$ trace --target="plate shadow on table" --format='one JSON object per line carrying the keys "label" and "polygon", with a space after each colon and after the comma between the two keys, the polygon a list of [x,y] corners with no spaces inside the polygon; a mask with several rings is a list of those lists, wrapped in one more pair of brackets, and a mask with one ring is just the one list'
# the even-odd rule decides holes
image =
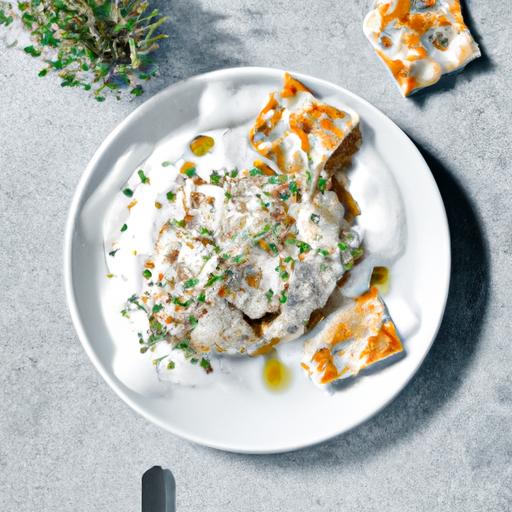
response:
{"label": "plate shadow on table", "polygon": [[449,168],[430,152],[416,144],[427,162],[438,185],[446,208],[451,234],[452,268],[450,288],[445,314],[438,334],[428,355],[417,373],[406,387],[392,403],[367,423],[347,433],[319,445],[284,455],[271,455],[247,458],[249,464],[270,464],[283,467],[295,462],[301,470],[335,464],[356,464],[372,457],[381,450],[388,450],[428,424],[447,404],[462,383],[476,351],[487,308],[489,285],[489,261],[487,244],[482,231],[481,222],[471,201]]}

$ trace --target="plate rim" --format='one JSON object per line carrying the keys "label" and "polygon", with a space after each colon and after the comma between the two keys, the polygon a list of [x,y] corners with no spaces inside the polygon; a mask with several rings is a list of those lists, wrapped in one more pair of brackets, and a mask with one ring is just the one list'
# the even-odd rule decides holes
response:
{"label": "plate rim", "polygon": [[[83,348],[94,367],[115,393],[130,407],[148,421],[185,440],[208,447],[234,453],[251,454],[266,454],[290,452],[317,445],[340,435],[347,433],[365,423],[378,414],[392,402],[406,387],[419,370],[438,335],[445,313],[449,293],[451,277],[451,243],[450,228],[444,203],[436,181],[425,159],[411,138],[387,115],[368,101],[356,94],[333,82],[303,73],[273,67],[251,66],[242,66],[218,69],[187,78],[166,87],[145,101],[118,123],[97,148],[78,180],[67,214],[64,236],[63,253],[63,275],[66,300],[74,328]],[[296,443],[278,448],[259,450],[227,443],[212,441],[174,427],[152,415],[143,408],[126,393],[110,375],[95,352],[89,340],[80,315],[73,284],[72,261],[73,237],[82,197],[98,161],[119,133],[136,118],[143,115],[154,103],[191,83],[206,81],[213,77],[217,78],[234,73],[242,74],[251,74],[255,72],[274,76],[288,72],[300,80],[316,82],[329,87],[333,87],[349,97],[361,102],[375,114],[393,124],[410,144],[423,166],[433,187],[440,212],[444,221],[443,239],[447,252],[444,258],[447,270],[440,314],[427,348],[417,364],[404,381],[392,394],[375,409],[348,428],[342,428],[338,430],[301,443]]]}

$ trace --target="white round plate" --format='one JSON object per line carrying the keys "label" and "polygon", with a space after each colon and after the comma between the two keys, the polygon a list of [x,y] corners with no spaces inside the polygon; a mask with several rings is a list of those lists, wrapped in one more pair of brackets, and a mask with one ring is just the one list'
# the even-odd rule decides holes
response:
{"label": "white round plate", "polygon": [[[133,368],[120,368],[119,355],[127,351],[138,352],[137,343],[111,331],[102,303],[106,268],[101,225],[112,198],[135,168],[145,159],[157,143],[193,124],[198,114],[198,102],[205,88],[219,83],[233,90],[251,85],[274,91],[282,82],[283,70],[248,67],[222,70],[198,76],[169,87],[140,106],[107,137],[90,162],[81,179],[72,202],[65,234],[65,285],[72,319],[84,348],[98,371],[120,397],[135,410],[154,423],[187,440],[229,451],[251,453],[269,453],[289,451],[317,443],[352,429],[377,413],[401,391],[417,370],[430,348],[439,328],[448,294],[450,271],[450,246],[448,225],[443,204],[435,182],[424,160],[410,139],[384,114],[356,95],[331,83],[297,73],[292,73],[320,98],[330,98],[357,111],[361,117],[363,144],[354,165],[386,167],[392,175],[403,202],[406,222],[406,244],[404,253],[392,268],[391,288],[386,300],[401,332],[408,331],[404,341],[406,356],[381,370],[362,375],[333,395],[314,387],[300,370],[294,371],[291,386],[283,393],[270,393],[264,385],[253,365],[264,365],[261,357],[250,362],[253,377],[251,385],[191,388],[160,386],[156,381],[146,388],[134,384],[134,377],[147,373],[147,359],[140,358]],[[415,325],[413,331],[406,325],[412,315]],[[256,115],[261,104],[249,105]]]}

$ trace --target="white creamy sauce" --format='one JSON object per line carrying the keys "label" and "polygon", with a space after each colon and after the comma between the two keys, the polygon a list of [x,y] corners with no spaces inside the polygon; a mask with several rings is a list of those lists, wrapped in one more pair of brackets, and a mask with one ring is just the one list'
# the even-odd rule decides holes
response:
{"label": "white creamy sauce", "polygon": [[[237,385],[248,386],[249,379],[244,376],[261,370],[261,358],[241,358],[209,355],[214,372],[207,375],[199,365],[191,365],[180,350],[173,350],[165,343],[157,344],[155,351],[140,354],[137,333],[148,329],[147,315],[141,311],[130,314],[130,318],[123,318],[120,313],[129,297],[140,292],[143,286],[142,271],[146,260],[153,252],[160,228],[174,212],[179,217],[181,197],[170,206],[166,196],[168,191],[177,189],[176,182],[181,164],[186,161],[194,162],[198,176],[207,180],[213,169],[251,168],[254,160],[265,160],[249,146],[248,132],[269,91],[264,86],[250,86],[234,91],[218,84],[213,87],[206,87],[200,102],[197,120],[178,133],[173,133],[154,147],[141,146],[131,149],[123,160],[113,164],[113,170],[88,200],[83,215],[94,220],[106,202],[111,203],[106,219],[97,218],[96,226],[102,224],[106,262],[111,278],[106,276],[102,304],[110,329],[118,337],[125,340],[126,348],[114,354],[114,369],[121,380],[128,386],[142,393],[163,392],[159,380],[187,386]],[[350,190],[363,211],[356,224],[364,239],[365,259],[351,271],[351,276],[342,291],[346,296],[355,297],[367,289],[372,268],[378,266],[392,267],[405,247],[405,217],[401,199],[393,178],[381,162],[361,161],[356,153],[350,176]],[[213,150],[200,158],[192,154],[188,144],[196,135],[210,135],[216,141]],[[293,342],[276,348],[287,363],[299,366],[303,336]],[[277,288],[275,262],[268,260],[262,278],[267,286]],[[151,361],[170,353],[175,366],[171,371],[157,364],[157,372]],[[419,324],[419,316],[405,308],[409,333]],[[204,194],[216,196],[222,188],[202,184]],[[188,264],[192,265],[196,257],[198,266],[204,264],[199,255],[190,252]],[[222,216],[220,207],[217,216],[211,219],[213,231],[217,228]],[[133,197],[128,198],[121,192],[125,186],[133,190]],[[151,184],[143,184],[138,174],[140,168]],[[140,162],[136,167],[127,168],[127,160]],[[135,199],[138,203],[129,211],[126,204]],[[218,197],[215,204],[222,204],[224,198]],[[127,179],[124,185],[119,181],[124,175]],[[115,257],[109,256],[109,252],[117,250]],[[122,224],[127,224],[127,229],[121,233]],[[161,203],[163,208],[156,208],[154,203]],[[302,211],[297,222],[300,228]]]}

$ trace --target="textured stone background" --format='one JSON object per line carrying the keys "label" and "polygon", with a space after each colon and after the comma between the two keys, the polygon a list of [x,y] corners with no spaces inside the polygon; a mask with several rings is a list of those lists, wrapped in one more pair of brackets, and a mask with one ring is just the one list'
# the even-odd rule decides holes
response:
{"label": "textured stone background", "polygon": [[162,50],[162,75],[145,97],[178,80],[215,68],[242,65],[274,66],[305,72],[333,81],[363,96],[390,116],[415,140],[432,168],[447,207],[453,239],[453,277],[445,320],[432,350],[416,377],[391,406],[365,425],[319,447],[279,456],[237,456],[185,443],[145,421],[120,401],[96,373],[81,347],[68,316],[62,285],[62,242],[67,209],[79,176],[103,138],[142,101],[96,103],[80,91],[61,89],[56,78],[38,79],[36,62],[14,50],[0,50],[0,484],[0,509],[7,511],[139,511],[140,476],[153,463],[172,468],[176,479],[178,511],[235,511],[363,510],[368,511],[510,511],[512,507],[511,370],[511,253],[512,247],[511,170],[511,10],[509,0],[467,1],[471,25],[486,55],[445,87],[406,101],[401,98],[362,35],[361,22],[370,0],[259,0],[175,0],[161,3],[173,15],[172,37]]}

